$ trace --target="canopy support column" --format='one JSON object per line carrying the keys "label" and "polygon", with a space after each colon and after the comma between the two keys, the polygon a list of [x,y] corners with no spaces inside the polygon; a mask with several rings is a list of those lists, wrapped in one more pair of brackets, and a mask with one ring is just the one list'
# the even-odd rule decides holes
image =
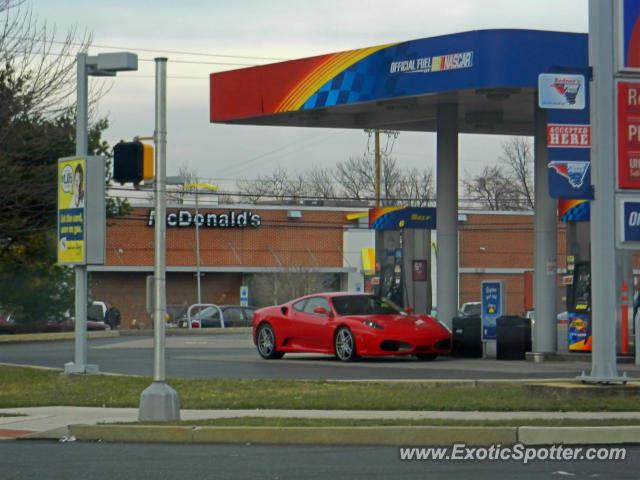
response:
{"label": "canopy support column", "polygon": [[557,346],[557,323],[556,319],[557,275],[557,201],[549,195],[548,179],[547,128],[546,112],[538,107],[536,98],[535,113],[534,155],[535,181],[534,193],[535,199],[534,235],[534,303],[536,323],[534,328],[533,349],[537,352],[556,352]]}
{"label": "canopy support column", "polygon": [[437,164],[436,168],[437,180],[437,263],[437,299],[438,319],[450,327],[458,308],[458,232],[457,228],[458,216],[458,119],[457,104],[438,105],[437,114]]}

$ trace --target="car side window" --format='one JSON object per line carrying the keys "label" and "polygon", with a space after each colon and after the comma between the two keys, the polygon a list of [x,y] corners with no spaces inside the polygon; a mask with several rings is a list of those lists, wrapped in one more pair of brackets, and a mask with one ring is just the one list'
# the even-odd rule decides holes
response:
{"label": "car side window", "polygon": [[331,312],[331,308],[327,299],[323,297],[313,297],[308,299],[303,311],[306,313],[318,315],[313,311],[320,307],[325,309],[327,312]]}
{"label": "car side window", "polygon": [[247,308],[245,308],[244,307],[243,312],[244,319],[250,323],[253,321],[254,314],[255,310]]}
{"label": "car side window", "polygon": [[305,305],[307,301],[308,300],[304,299],[292,305],[293,309],[303,312],[304,310]]}
{"label": "car side window", "polygon": [[224,313],[224,318],[226,323],[227,322],[239,324],[242,322],[242,313],[241,309],[237,308],[229,308],[231,309],[227,309]]}

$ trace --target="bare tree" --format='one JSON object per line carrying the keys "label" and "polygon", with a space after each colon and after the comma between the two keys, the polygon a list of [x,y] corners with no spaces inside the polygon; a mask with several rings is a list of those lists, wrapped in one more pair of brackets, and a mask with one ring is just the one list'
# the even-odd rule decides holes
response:
{"label": "bare tree", "polygon": [[331,199],[337,197],[337,190],[334,182],[332,173],[329,169],[325,169],[314,166],[312,170],[306,175],[306,180],[309,186],[309,192],[311,196],[327,199]]}
{"label": "bare tree", "polygon": [[513,137],[502,143],[502,154],[499,158],[499,165],[485,167],[479,175],[462,180],[462,185],[469,201],[489,210],[534,210],[533,177],[533,167],[532,148],[530,140],[525,137]]}
{"label": "bare tree", "polygon": [[86,51],[91,41],[91,36],[86,33],[79,35],[76,26],[68,31],[63,41],[56,41],[57,30],[44,22],[38,22],[30,10],[21,10],[20,6],[24,4],[24,0],[0,0],[0,68],[19,94],[16,98],[24,114],[49,116],[61,113],[74,101],[76,82],[75,60],[77,52]]}
{"label": "bare tree", "polygon": [[504,175],[501,168],[497,166],[486,166],[480,174],[468,180],[463,180],[463,186],[466,194],[471,202],[478,204],[484,208],[495,211],[504,210],[514,211],[522,209],[521,194],[518,187],[510,177]]}
{"label": "bare tree", "polygon": [[[198,194],[193,188],[185,188],[185,185],[201,182],[196,172],[185,163],[183,163],[178,169],[178,176],[182,178],[183,183],[182,186],[175,189],[167,190],[166,194],[167,196],[167,201],[172,203],[183,204],[185,199],[185,196],[191,194]],[[149,198],[153,198],[153,194]]]}
{"label": "bare tree", "polygon": [[342,189],[347,197],[359,200],[374,198],[375,175],[372,163],[365,156],[356,158],[352,157],[345,161],[338,162],[336,165],[335,179]]}
{"label": "bare tree", "polygon": [[532,143],[530,138],[524,137],[512,137],[501,145],[503,153],[499,158],[502,164],[508,167],[511,172],[513,179],[517,181],[522,200],[527,209],[534,210],[534,186]]}
{"label": "bare tree", "polygon": [[274,172],[268,175],[259,176],[254,180],[243,179],[238,181],[236,185],[238,192],[244,199],[251,203],[257,203],[262,200],[272,198],[282,198],[286,195],[287,173],[282,167],[278,166]]}
{"label": "bare tree", "polygon": [[412,168],[404,172],[397,185],[396,190],[397,195],[401,202],[407,206],[424,207],[428,206],[435,198],[434,178],[432,170],[421,170],[416,168]]}

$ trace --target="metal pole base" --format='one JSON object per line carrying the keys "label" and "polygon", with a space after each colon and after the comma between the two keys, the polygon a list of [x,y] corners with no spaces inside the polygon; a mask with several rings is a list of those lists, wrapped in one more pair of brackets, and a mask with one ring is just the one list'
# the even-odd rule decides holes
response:
{"label": "metal pole base", "polygon": [[161,381],[154,381],[149,387],[142,392],[140,402],[138,421],[157,421],[180,420],[180,415],[179,398],[177,392],[167,384]]}
{"label": "metal pole base", "polygon": [[575,378],[583,383],[598,384],[622,383],[623,385],[632,380],[632,377],[627,376],[627,372],[623,372],[622,376],[618,375],[597,375],[592,372],[592,374],[588,375],[583,371],[581,375]]}
{"label": "metal pole base", "polygon": [[98,365],[76,363],[74,362],[69,362],[65,364],[64,369],[65,374],[93,374],[100,373]]}

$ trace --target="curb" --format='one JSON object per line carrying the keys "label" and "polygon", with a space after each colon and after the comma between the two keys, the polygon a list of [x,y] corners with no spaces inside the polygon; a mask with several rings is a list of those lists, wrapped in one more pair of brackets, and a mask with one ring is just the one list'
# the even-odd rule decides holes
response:
{"label": "curb", "polygon": [[128,442],[185,443],[236,444],[246,443],[259,444],[313,444],[330,445],[334,444],[399,446],[404,445],[450,445],[454,443],[463,443],[476,446],[495,444],[512,444],[517,442],[517,427],[324,427],[183,427],[175,426],[69,425],[69,435],[82,441]]}
{"label": "curb", "polygon": [[[73,340],[75,339],[75,332],[70,331],[68,332],[32,333],[0,335],[0,344],[5,343],[30,342]],[[224,329],[216,328],[192,329],[167,329],[165,333],[167,337],[175,336],[218,335],[244,334],[251,335],[252,331],[251,327],[229,327]],[[151,337],[155,334],[153,329],[145,330],[120,330],[98,331],[87,331],[87,339],[130,337],[134,336]]]}
{"label": "curb", "polygon": [[297,444],[342,445],[411,446],[421,446],[425,445],[446,446],[456,443],[463,443],[470,446],[512,445],[517,443],[531,446],[561,444],[576,445],[589,445],[640,444],[640,426],[594,427],[441,427],[422,426],[416,427],[205,427],[107,425],[69,425],[69,435],[80,441],[227,444]]}
{"label": "curb", "polygon": [[[75,332],[55,332],[53,333],[38,333],[18,334],[0,335],[0,344],[5,343],[32,342],[57,341],[64,340],[75,340]],[[87,339],[106,338],[116,338],[120,336],[118,331],[91,331],[87,333]]]}

